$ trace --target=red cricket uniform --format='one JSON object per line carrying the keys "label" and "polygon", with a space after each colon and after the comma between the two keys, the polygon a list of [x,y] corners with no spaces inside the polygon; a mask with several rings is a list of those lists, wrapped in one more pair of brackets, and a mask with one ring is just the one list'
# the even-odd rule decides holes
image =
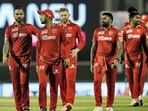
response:
{"label": "red cricket uniform", "polygon": [[[146,61],[147,57],[145,53],[143,51],[142,55],[143,53],[143,61],[142,66],[142,70],[140,78],[141,78],[140,81],[140,87],[139,92],[139,96],[143,95],[143,91],[144,85],[146,78],[147,66]],[[141,25],[145,28],[146,32],[148,32],[148,28],[147,30],[146,25],[145,16],[143,16],[141,17],[142,21],[141,19]],[[124,27],[128,26],[129,24],[129,22],[126,22],[124,25]],[[146,18],[146,20],[147,20],[147,19]]]}
{"label": "red cricket uniform", "polygon": [[[29,86],[28,82],[30,73],[30,61],[32,42],[32,34],[36,34],[37,32],[37,30],[33,25],[24,23],[19,26],[14,23],[6,28],[5,33],[5,37],[9,40],[10,44],[10,49],[8,57],[8,61],[10,74],[13,86],[13,89],[16,106],[17,111],[22,111],[22,108],[29,108]],[[18,63],[19,61],[21,65],[25,67],[25,71],[22,71]],[[12,54],[16,54],[15,55],[16,58],[13,57]],[[18,60],[15,59],[18,58]]]}
{"label": "red cricket uniform", "polygon": [[[39,104],[40,108],[42,108],[46,109],[47,105],[47,100],[46,89],[48,80],[50,80],[50,111],[51,109],[55,110],[56,108],[57,102],[58,88],[58,84],[61,80],[61,70],[62,66],[61,61],[61,45],[63,44],[65,50],[69,51],[71,49],[68,47],[68,43],[67,40],[65,36],[65,32],[62,27],[61,27],[57,25],[54,25],[49,28],[45,27],[44,27],[40,29],[38,37],[38,52],[37,56],[38,62],[38,70],[39,88]],[[68,56],[67,52],[64,54],[67,54]]]}
{"label": "red cricket uniform", "polygon": [[[70,66],[65,68],[64,69],[62,73],[63,77],[63,81],[61,82],[63,82],[61,86],[61,96],[63,104],[64,106],[66,103],[70,103],[72,104],[74,103],[75,93],[75,84],[76,80],[77,66],[77,57],[74,57],[70,56]],[[66,33],[66,37],[70,45],[70,48],[71,50],[77,48],[80,50],[85,46],[85,38],[82,36],[80,27],[76,24],[75,24],[70,21],[67,25],[68,26],[62,26],[62,24],[60,24],[64,29]],[[78,40],[78,44],[77,45],[76,40]]]}
{"label": "red cricket uniform", "polygon": [[102,27],[96,28],[93,35],[93,39],[92,41],[97,43],[97,47],[96,54],[94,61],[94,92],[95,96],[96,106],[101,106],[102,104],[102,96],[101,85],[104,74],[106,73],[107,91],[107,100],[106,107],[112,107],[114,99],[115,84],[116,78],[117,68],[111,68],[112,63],[113,63],[116,58],[117,46],[117,41],[121,38],[118,38],[118,33],[121,31],[113,26],[110,29],[106,30]]}
{"label": "red cricket uniform", "polygon": [[[137,27],[133,28],[130,27],[130,25],[126,25],[128,26],[124,27],[123,32],[124,45],[125,55],[125,66],[127,77],[128,80],[131,93],[131,94],[132,99],[138,99],[138,97],[140,94],[140,84],[141,80],[140,80],[142,72],[143,57],[143,48],[142,46],[143,42],[141,41],[146,41],[146,34],[145,30],[142,26],[138,25]],[[142,88],[143,90],[143,87]]]}

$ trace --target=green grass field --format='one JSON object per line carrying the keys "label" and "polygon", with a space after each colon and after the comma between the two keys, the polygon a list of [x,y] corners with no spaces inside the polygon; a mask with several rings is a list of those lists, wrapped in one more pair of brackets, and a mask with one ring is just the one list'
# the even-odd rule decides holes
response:
{"label": "green grass field", "polygon": [[[148,111],[148,96],[144,96],[144,106],[135,107],[131,107],[127,105],[129,104],[131,100],[129,96],[117,96],[115,97],[114,106],[114,111]],[[93,109],[95,105],[94,98],[93,96],[79,96],[77,97],[76,97],[74,106],[73,107],[73,111],[92,111],[92,109]],[[0,97],[0,111],[16,111],[15,108],[15,106],[14,101],[12,97]],[[38,102],[38,98],[36,97],[31,97],[30,100],[30,107],[31,111],[39,111]],[[58,102],[57,111],[60,111],[62,107],[61,104],[61,99],[59,98]],[[106,111],[105,108],[106,97],[103,97],[103,110]]]}

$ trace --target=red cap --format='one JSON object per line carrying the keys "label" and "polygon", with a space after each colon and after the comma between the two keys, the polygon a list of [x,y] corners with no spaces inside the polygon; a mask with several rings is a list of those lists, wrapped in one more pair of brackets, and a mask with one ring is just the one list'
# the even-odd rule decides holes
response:
{"label": "red cap", "polygon": [[54,18],[54,15],[52,11],[53,10],[47,9],[43,10],[38,10],[37,12],[40,14],[44,14],[50,17],[50,18]]}

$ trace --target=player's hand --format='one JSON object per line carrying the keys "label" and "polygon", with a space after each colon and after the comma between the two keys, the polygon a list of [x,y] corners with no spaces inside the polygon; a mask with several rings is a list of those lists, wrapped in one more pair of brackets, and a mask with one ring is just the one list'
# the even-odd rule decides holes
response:
{"label": "player's hand", "polygon": [[3,64],[8,64],[8,58],[4,56],[3,57],[3,61],[2,59]]}
{"label": "player's hand", "polygon": [[77,48],[72,50],[71,49],[71,53],[72,57],[76,57],[78,52],[81,51]]}
{"label": "player's hand", "polygon": [[93,65],[90,66],[90,70],[93,74]]}
{"label": "player's hand", "polygon": [[111,66],[112,69],[116,67],[120,64],[120,61],[116,59],[115,59]]}
{"label": "player's hand", "polygon": [[38,66],[36,66],[36,72],[38,72]]}
{"label": "player's hand", "polygon": [[65,59],[63,65],[64,63],[64,67],[68,67],[70,64],[70,59]]}

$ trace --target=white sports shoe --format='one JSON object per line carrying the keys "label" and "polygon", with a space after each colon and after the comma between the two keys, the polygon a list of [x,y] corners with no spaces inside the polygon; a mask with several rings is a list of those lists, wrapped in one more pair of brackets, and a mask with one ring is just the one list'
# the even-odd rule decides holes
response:
{"label": "white sports shoe", "polygon": [[66,103],[68,104],[64,105],[61,111],[72,111],[72,104],[70,103]]}
{"label": "white sports shoe", "polygon": [[140,101],[139,103],[138,99],[132,99],[132,102],[131,100],[130,106],[137,107],[135,106],[140,106]]}
{"label": "white sports shoe", "polygon": [[96,107],[91,111],[103,111],[102,107]]}
{"label": "white sports shoe", "polygon": [[113,108],[112,107],[108,107],[107,106],[106,111],[113,111]]}

